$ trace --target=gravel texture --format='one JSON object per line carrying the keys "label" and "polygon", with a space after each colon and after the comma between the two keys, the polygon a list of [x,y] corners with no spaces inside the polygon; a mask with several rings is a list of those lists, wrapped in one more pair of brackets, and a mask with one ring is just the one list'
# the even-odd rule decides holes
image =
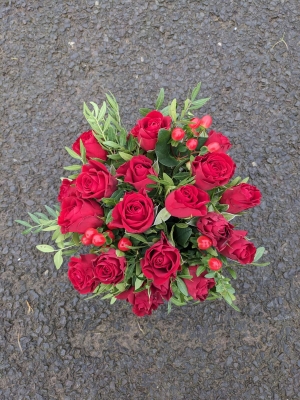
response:
{"label": "gravel texture", "polygon": [[[200,0],[156,1],[134,0],[0,1],[0,54],[1,172],[0,225],[1,229],[0,334],[0,399],[58,400],[128,399],[199,400],[296,400],[300,399],[299,278],[299,142],[300,12],[298,0]],[[243,311],[237,314],[222,302],[176,308],[168,316],[164,307],[149,318],[139,319],[132,314],[128,305],[122,302],[110,306],[97,298],[87,302],[73,290],[66,277],[66,264],[58,273],[54,268],[51,255],[43,254],[34,249],[37,243],[49,243],[50,234],[22,236],[15,219],[26,219],[26,211],[42,211],[44,204],[51,205],[55,203],[63,166],[70,163],[63,146],[70,146],[80,132],[88,129],[81,112],[83,101],[103,102],[105,91],[112,90],[118,100],[126,126],[130,128],[138,117],[138,108],[152,106],[160,87],[165,87],[167,99],[184,100],[186,94],[200,79],[203,83],[201,93],[203,97],[211,96],[211,100],[200,112],[213,114],[215,129],[226,133],[235,146],[230,153],[237,163],[239,176],[250,176],[251,182],[261,189],[264,199],[261,205],[244,217],[241,223],[255,243],[266,247],[271,265],[265,268],[246,267],[240,270],[235,285],[238,294],[237,304]]]}

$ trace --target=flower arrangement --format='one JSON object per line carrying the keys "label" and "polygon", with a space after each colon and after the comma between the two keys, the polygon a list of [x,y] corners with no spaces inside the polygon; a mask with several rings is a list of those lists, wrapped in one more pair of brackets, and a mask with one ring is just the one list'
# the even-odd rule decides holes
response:
{"label": "flower arrangement", "polygon": [[[238,267],[247,264],[264,266],[269,263],[257,264],[264,251],[263,246],[257,249],[246,237],[247,231],[235,229],[231,221],[249,209],[260,204],[261,194],[257,188],[247,183],[248,179],[233,178],[236,166],[232,159],[227,153],[231,146],[229,139],[221,133],[208,129],[212,124],[211,116],[194,117],[193,112],[205,104],[209,99],[197,99],[200,88],[199,82],[179,112],[176,99],[163,109],[164,89],[160,90],[154,109],[139,109],[142,117],[129,132],[122,126],[117,102],[112,94],[107,94],[101,108],[91,101],[92,110],[84,103],[83,112],[92,129],[79,135],[71,148],[66,148],[69,156],[82,163],[63,167],[72,174],[62,180],[58,196],[59,206],[45,206],[49,216],[39,212],[29,214],[35,225],[21,220],[16,221],[26,227],[24,234],[53,231],[52,237],[56,248],[46,244],[36,246],[41,252],[54,252],[54,264],[58,270],[63,263],[63,256],[71,256],[68,265],[68,277],[75,289],[82,294],[103,295],[102,299],[110,299],[111,305],[117,300],[125,300],[131,304],[133,312],[139,316],[148,315],[166,301],[170,312],[172,305],[182,306],[188,303],[222,298],[236,310],[234,290],[231,284],[231,278],[235,279]],[[78,246],[88,250],[77,256]]]}

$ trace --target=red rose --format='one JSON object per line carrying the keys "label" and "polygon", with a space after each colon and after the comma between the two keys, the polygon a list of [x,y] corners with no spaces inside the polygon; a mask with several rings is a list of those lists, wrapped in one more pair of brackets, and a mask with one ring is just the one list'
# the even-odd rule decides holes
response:
{"label": "red rose", "polygon": [[59,194],[57,198],[60,203],[64,198],[71,196],[76,195],[76,189],[75,184],[76,180],[63,179],[60,187]]}
{"label": "red rose", "polygon": [[144,258],[141,261],[142,271],[147,278],[153,280],[153,283],[156,287],[163,284],[171,278],[176,276],[177,271],[181,269],[180,262],[180,254],[179,250],[172,246],[168,241],[163,232],[161,235],[161,239],[149,248],[146,250]]}
{"label": "red rose", "polygon": [[138,193],[134,192],[129,192],[125,193],[123,200],[118,203],[112,211],[113,225],[118,228],[124,228],[127,232],[132,233],[141,233],[146,231],[153,224],[154,218],[154,206],[152,201],[147,195],[145,190],[140,190]]}
{"label": "red rose", "polygon": [[89,228],[96,228],[102,226],[103,222],[100,218],[103,217],[103,210],[97,202],[93,200],[84,200],[76,197],[76,196],[72,196],[63,199],[61,206],[61,210],[60,214],[58,218],[58,223],[61,227],[61,232],[64,234],[69,232],[73,232],[84,233]]}
{"label": "red rose", "polygon": [[196,273],[198,266],[191,266],[193,267],[189,267],[189,272],[192,277],[192,279],[183,279],[187,287],[188,293],[192,296],[194,300],[198,300],[203,301],[207,298],[209,291],[209,290],[215,286],[215,282],[214,279],[210,278],[204,278],[207,273],[205,270],[198,278],[196,274]]}
{"label": "red rose", "polygon": [[253,262],[256,253],[256,249],[253,243],[245,239],[246,234],[247,236],[247,231],[234,230],[226,246],[222,249],[221,254],[233,260],[237,261],[241,264],[249,264]]}
{"label": "red rose", "polygon": [[94,291],[100,282],[95,278],[93,266],[93,262],[97,257],[97,255],[91,254],[85,255],[80,255],[80,258],[71,257],[68,265],[69,267],[68,271],[68,275],[69,279],[77,291],[82,294],[86,294]]}
{"label": "red rose", "polygon": [[250,185],[246,183],[241,183],[241,184],[226,190],[223,194],[219,202],[222,204],[228,204],[229,206],[227,212],[235,214],[247,209],[254,207],[260,204],[261,194],[259,190],[254,186]]}
{"label": "red rose", "polygon": [[100,200],[104,197],[110,197],[117,187],[117,181],[115,177],[110,174],[105,166],[99,162],[94,160],[90,160],[88,165],[82,165],[82,171],[78,176],[76,180],[76,188],[80,196],[85,199],[94,198]]}
{"label": "red rose", "polygon": [[168,212],[173,216],[180,218],[184,218],[202,216],[206,214],[207,212],[206,204],[209,203],[210,199],[209,195],[204,191],[192,185],[185,185],[171,192],[167,197],[165,201],[165,205]]}
{"label": "red rose", "polygon": [[220,146],[220,148],[216,151],[213,153],[225,153],[231,148],[231,144],[228,138],[221,133],[211,130],[208,134],[208,138],[204,145],[205,146],[212,143],[218,143]]}
{"label": "red rose", "polygon": [[124,176],[124,182],[129,183],[134,186],[136,190],[145,189],[149,191],[152,190],[145,185],[156,183],[147,177],[147,175],[153,175],[158,176],[152,166],[153,162],[150,159],[143,155],[138,156],[134,156],[130,161],[128,161],[119,167],[116,172],[116,176],[119,177]]}
{"label": "red rose", "polygon": [[193,176],[195,174],[196,181],[195,185],[201,189],[206,190],[212,189],[217,186],[222,186],[226,184],[230,180],[233,175],[235,171],[236,166],[232,159],[228,155],[221,153],[208,153],[203,156],[199,156],[195,157],[195,160],[191,163]]}
{"label": "red rose", "polygon": [[156,285],[152,284],[151,287],[155,292],[160,294],[162,298],[163,298],[167,301],[169,301],[173,294],[172,291],[170,284],[170,280],[168,280],[163,283],[164,284]]}
{"label": "red rose", "polygon": [[170,116],[163,116],[163,114],[158,111],[152,111],[143,118],[137,121],[135,127],[131,130],[131,134],[137,138],[139,143],[142,148],[146,151],[154,150],[156,145],[159,130],[163,128],[166,129],[170,129],[172,120]]}
{"label": "red rose", "polygon": [[80,155],[80,140],[82,140],[82,142],[86,150],[86,157],[89,161],[90,158],[98,158],[105,161],[107,160],[107,152],[104,150],[95,137],[92,130],[91,130],[81,134],[74,143],[72,147],[73,151]]}
{"label": "red rose", "polygon": [[226,244],[232,233],[233,229],[233,225],[226,220],[223,215],[215,212],[208,212],[205,216],[198,219],[197,223],[197,227],[201,234],[208,237],[212,240],[213,246],[217,248],[220,251]]}
{"label": "red rose", "polygon": [[147,315],[151,315],[153,310],[156,310],[160,304],[163,304],[163,300],[160,294],[156,292],[156,290],[150,287],[150,294],[147,289],[136,293],[134,293],[134,289],[132,286],[131,288],[115,297],[121,300],[125,300],[133,305],[132,310],[136,315],[141,317]]}
{"label": "red rose", "polygon": [[115,249],[109,249],[107,253],[102,253],[94,262],[94,269],[96,278],[102,283],[107,284],[116,284],[120,282],[124,279],[124,273],[126,266],[126,261],[125,257],[117,257]]}

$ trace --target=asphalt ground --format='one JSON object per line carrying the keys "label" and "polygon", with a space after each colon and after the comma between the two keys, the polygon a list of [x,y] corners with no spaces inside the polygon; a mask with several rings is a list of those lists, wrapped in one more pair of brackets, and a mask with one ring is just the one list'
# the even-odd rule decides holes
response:
{"label": "asphalt ground", "polygon": [[[115,399],[210,400],[298,400],[300,396],[300,353],[299,212],[300,7],[298,0],[132,1],[128,0],[12,1],[0,0],[0,114],[1,118],[0,271],[0,399],[73,400]],[[14,219],[26,219],[26,211],[43,211],[43,205],[55,204],[63,168],[70,161],[63,146],[70,146],[80,133],[89,128],[82,115],[82,101],[102,102],[106,91],[112,90],[119,102],[124,123],[129,129],[139,117],[138,108],[152,106],[160,87],[164,87],[167,99],[185,100],[187,91],[202,80],[201,95],[212,99],[200,112],[213,115],[213,128],[228,135],[234,146],[230,152],[236,163],[238,175],[246,177],[263,192],[263,203],[243,218],[241,225],[256,245],[266,246],[267,253],[263,260],[271,262],[267,268],[246,267],[240,270],[234,285],[238,294],[236,304],[243,310],[239,314],[222,302],[175,308],[169,316],[165,306],[148,318],[138,319],[124,301],[111,306],[98,298],[87,302],[73,290],[66,276],[67,266],[56,272],[51,256],[36,251],[35,244],[50,243],[50,233],[22,237],[20,226],[14,223]]]}

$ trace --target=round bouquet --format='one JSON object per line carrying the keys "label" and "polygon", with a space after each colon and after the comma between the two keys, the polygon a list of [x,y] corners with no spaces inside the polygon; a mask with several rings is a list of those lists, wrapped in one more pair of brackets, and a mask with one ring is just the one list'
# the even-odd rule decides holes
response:
{"label": "round bouquet", "polygon": [[63,168],[72,175],[62,178],[58,196],[59,206],[45,206],[49,216],[39,212],[29,214],[35,225],[20,220],[16,221],[27,227],[23,233],[46,231],[53,231],[52,238],[56,247],[44,244],[36,246],[42,252],[54,252],[54,262],[57,269],[63,264],[63,256],[71,256],[68,265],[68,278],[79,293],[110,299],[111,305],[117,300],[130,302],[134,313],[139,316],[148,315],[166,301],[170,312],[172,305],[181,306],[191,302],[199,302],[224,298],[234,309],[235,291],[231,284],[231,278],[235,279],[237,268],[246,264],[263,265],[256,263],[265,250],[261,247],[257,249],[246,237],[247,231],[235,229],[232,220],[260,203],[261,193],[256,187],[247,183],[248,179],[233,178],[236,166],[232,159],[227,153],[231,146],[230,141],[222,133],[209,129],[212,124],[211,115],[196,117],[192,114],[210,99],[197,99],[200,87],[199,83],[179,111],[175,98],[168,106],[164,107],[164,89],[160,90],[154,109],[140,109],[141,117],[129,132],[122,126],[117,102],[112,94],[106,94],[107,101],[99,108],[96,103],[91,103],[92,110],[84,103],[83,113],[92,128],[78,137],[71,148],[65,149],[78,163]]}

